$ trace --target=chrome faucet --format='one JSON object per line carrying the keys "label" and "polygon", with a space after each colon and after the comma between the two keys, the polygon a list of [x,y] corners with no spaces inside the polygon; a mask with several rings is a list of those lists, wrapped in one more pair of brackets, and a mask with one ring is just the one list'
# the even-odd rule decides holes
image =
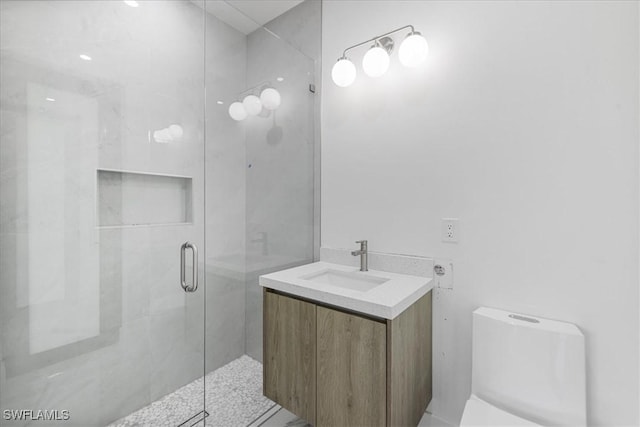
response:
{"label": "chrome faucet", "polygon": [[355,241],[361,245],[360,250],[352,251],[351,254],[353,256],[361,256],[360,263],[360,271],[368,271],[368,244],[367,240],[362,240],[360,241]]}

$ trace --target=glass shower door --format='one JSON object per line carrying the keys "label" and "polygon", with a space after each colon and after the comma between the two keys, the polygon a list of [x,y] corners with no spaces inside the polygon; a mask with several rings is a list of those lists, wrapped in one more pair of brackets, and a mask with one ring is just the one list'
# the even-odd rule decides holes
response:
{"label": "glass shower door", "polygon": [[[306,1],[266,21],[256,22],[239,10],[257,8],[258,2],[212,2],[208,2],[206,63],[207,112],[206,173],[207,256],[206,375],[206,394],[207,426],[273,425],[268,419],[278,413],[279,406],[263,396],[262,288],[258,284],[260,275],[313,261],[315,244],[314,227],[315,212],[314,171],[318,143],[315,122],[319,117],[319,97],[315,95],[316,74],[320,51],[320,1]],[[237,121],[229,113],[230,106],[250,96],[260,97],[267,90],[278,93],[281,102],[264,106],[258,114]],[[301,425],[281,413],[274,425]]]}
{"label": "glass shower door", "polygon": [[3,426],[42,425],[89,426],[120,425],[191,425],[204,415],[205,222],[204,87],[205,11],[190,1],[37,1],[1,0],[0,5],[0,128],[0,325],[0,406]]}

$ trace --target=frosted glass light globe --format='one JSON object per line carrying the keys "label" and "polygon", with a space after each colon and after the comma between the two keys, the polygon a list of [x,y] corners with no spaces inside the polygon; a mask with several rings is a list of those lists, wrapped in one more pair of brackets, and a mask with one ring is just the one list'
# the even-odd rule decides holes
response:
{"label": "frosted glass light globe", "polygon": [[276,89],[272,88],[266,88],[261,92],[260,96],[260,100],[262,104],[266,109],[271,110],[275,110],[280,106],[281,102],[281,95]]}
{"label": "frosted glass light globe", "polygon": [[356,69],[354,64],[348,59],[343,57],[336,62],[333,67],[331,72],[332,78],[335,84],[340,87],[347,87],[351,85],[355,80],[356,76]]}
{"label": "frosted glass light globe", "polygon": [[379,46],[370,48],[364,56],[362,64],[364,72],[371,77],[381,77],[388,69],[390,60],[387,51]]}
{"label": "frosted glass light globe", "polygon": [[258,97],[254,95],[248,95],[243,100],[242,104],[247,113],[254,116],[259,114],[262,110],[262,103]]}
{"label": "frosted glass light globe", "polygon": [[228,111],[231,118],[237,121],[241,121],[247,118],[247,113],[242,103],[237,101],[232,103],[229,107]]}
{"label": "frosted glass light globe", "polygon": [[424,37],[419,32],[414,32],[404,39],[399,48],[399,59],[402,64],[407,67],[415,67],[425,62],[428,52],[428,44]]}

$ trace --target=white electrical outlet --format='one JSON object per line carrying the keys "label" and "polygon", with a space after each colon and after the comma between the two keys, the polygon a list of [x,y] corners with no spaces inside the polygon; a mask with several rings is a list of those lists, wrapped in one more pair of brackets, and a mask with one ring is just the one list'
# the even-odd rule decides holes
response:
{"label": "white electrical outlet", "polygon": [[459,239],[459,219],[455,218],[442,218],[442,226],[441,233],[443,242],[457,243]]}

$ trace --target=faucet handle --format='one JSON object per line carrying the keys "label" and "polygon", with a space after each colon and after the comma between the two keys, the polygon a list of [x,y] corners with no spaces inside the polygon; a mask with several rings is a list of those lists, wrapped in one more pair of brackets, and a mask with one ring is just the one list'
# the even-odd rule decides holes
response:
{"label": "faucet handle", "polygon": [[366,240],[358,240],[360,241],[356,241],[355,243],[360,244],[363,248],[367,247],[368,241]]}

